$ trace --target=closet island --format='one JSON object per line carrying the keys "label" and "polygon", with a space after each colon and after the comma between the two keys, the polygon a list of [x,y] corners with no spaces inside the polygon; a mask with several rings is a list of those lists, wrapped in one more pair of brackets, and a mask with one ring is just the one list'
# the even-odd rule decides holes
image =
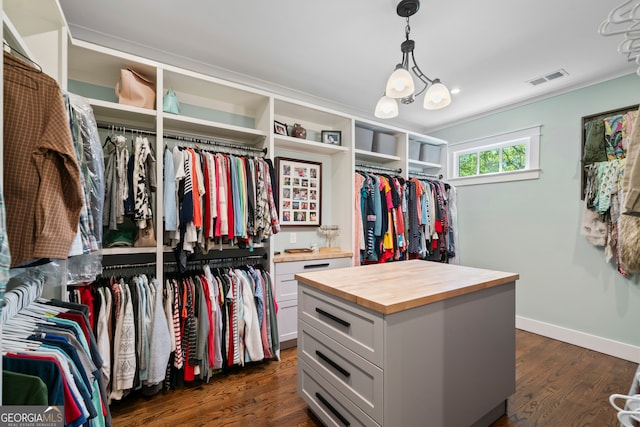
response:
{"label": "closet island", "polygon": [[515,390],[515,284],[518,274],[417,260],[298,274],[298,391],[314,413],[328,426],[489,426],[506,412],[507,399]]}

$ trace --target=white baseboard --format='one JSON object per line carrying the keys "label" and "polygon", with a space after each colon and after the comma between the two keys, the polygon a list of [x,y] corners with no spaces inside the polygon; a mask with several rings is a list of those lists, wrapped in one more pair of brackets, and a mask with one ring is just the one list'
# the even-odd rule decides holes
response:
{"label": "white baseboard", "polygon": [[640,347],[627,344],[578,331],[539,321],[519,316],[516,316],[516,328],[534,333],[565,342],[609,355],[637,363],[640,363]]}

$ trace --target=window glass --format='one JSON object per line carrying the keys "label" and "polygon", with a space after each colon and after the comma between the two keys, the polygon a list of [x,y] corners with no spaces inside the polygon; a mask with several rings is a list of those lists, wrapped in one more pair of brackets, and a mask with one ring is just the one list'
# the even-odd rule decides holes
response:
{"label": "window glass", "polygon": [[531,179],[538,179],[540,174],[539,160],[541,129],[540,124],[526,128],[474,139],[466,141],[449,143],[447,149],[448,179],[457,185],[470,185]]}
{"label": "window glass", "polygon": [[473,176],[477,174],[477,153],[468,154],[459,156],[459,176]]}
{"label": "window glass", "polygon": [[496,173],[500,172],[500,149],[494,149],[480,152],[480,158],[479,173],[481,174]]}
{"label": "window glass", "polygon": [[521,170],[525,169],[526,165],[526,144],[513,145],[515,146],[506,147],[502,149],[502,169],[505,171],[512,171]]}

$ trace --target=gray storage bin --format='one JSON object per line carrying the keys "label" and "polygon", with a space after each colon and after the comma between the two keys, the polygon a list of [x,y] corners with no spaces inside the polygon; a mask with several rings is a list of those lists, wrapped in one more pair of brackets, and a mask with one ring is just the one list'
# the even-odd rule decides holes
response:
{"label": "gray storage bin", "polygon": [[379,132],[374,132],[373,139],[373,152],[382,154],[391,155],[395,156],[397,152],[397,140],[395,136]]}
{"label": "gray storage bin", "polygon": [[359,127],[355,127],[355,148],[367,151],[371,151],[373,142],[373,131],[369,129]]}
{"label": "gray storage bin", "polygon": [[409,159],[418,160],[420,156],[420,148],[422,144],[416,141],[411,141],[410,139],[409,144],[409,153],[408,155]]}
{"label": "gray storage bin", "polygon": [[440,164],[440,153],[441,147],[436,145],[422,144],[420,148],[420,155],[419,160],[425,162]]}

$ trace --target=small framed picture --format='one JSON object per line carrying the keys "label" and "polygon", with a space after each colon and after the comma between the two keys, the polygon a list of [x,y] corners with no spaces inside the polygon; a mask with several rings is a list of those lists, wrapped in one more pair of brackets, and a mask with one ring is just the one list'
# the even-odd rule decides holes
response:
{"label": "small framed picture", "polygon": [[341,145],[341,131],[329,130],[325,130],[321,131],[321,139],[323,143],[338,145]]}
{"label": "small framed picture", "polygon": [[283,123],[276,121],[274,121],[274,131],[276,134],[285,135],[286,137],[287,133],[287,125]]}

